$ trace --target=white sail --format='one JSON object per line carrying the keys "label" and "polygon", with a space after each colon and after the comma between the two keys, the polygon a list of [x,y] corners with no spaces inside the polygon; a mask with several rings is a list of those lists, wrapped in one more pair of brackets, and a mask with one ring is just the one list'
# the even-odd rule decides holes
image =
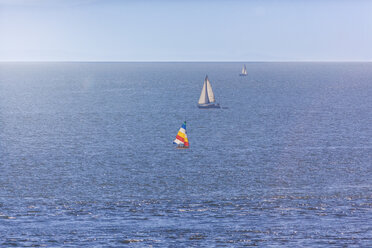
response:
{"label": "white sail", "polygon": [[206,77],[205,82],[206,80],[207,89],[207,93],[209,100],[209,102],[214,103],[215,101],[215,99],[213,91],[210,83],[208,77]]}
{"label": "white sail", "polygon": [[199,104],[205,104],[209,103],[209,100],[207,90],[207,85],[205,80],[203,86],[201,93],[198,103]]}
{"label": "white sail", "polygon": [[246,66],[244,65],[242,69],[242,74],[246,75],[247,73]]}

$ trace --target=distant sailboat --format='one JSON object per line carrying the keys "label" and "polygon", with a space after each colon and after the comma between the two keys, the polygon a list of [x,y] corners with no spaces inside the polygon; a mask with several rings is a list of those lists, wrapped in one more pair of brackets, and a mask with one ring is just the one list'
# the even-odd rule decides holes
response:
{"label": "distant sailboat", "polygon": [[185,149],[189,148],[189,144],[188,139],[186,132],[186,121],[185,121],[182,126],[179,130],[177,135],[176,138],[173,143],[176,144],[177,144],[177,149]]}
{"label": "distant sailboat", "polygon": [[211,85],[209,81],[208,76],[206,76],[198,103],[198,107],[201,108],[220,108],[220,106],[219,104],[215,102],[215,99],[213,91]]}
{"label": "distant sailboat", "polygon": [[247,76],[247,72],[246,65],[244,65],[242,69],[242,72],[238,75],[243,76]]}

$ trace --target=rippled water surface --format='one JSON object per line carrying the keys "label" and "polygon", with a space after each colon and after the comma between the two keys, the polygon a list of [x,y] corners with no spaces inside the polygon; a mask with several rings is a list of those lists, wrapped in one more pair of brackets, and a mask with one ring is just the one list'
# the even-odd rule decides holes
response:
{"label": "rippled water surface", "polygon": [[[304,246],[327,247],[372,247],[372,63],[247,63],[248,77],[238,77],[242,63],[0,63],[0,246],[95,247],[149,247],[207,247],[211,246],[230,247],[252,246],[267,247],[299,247]],[[196,106],[206,73],[212,83],[216,99],[224,109],[199,110]],[[172,141],[185,118],[191,147],[187,150],[176,150]]]}

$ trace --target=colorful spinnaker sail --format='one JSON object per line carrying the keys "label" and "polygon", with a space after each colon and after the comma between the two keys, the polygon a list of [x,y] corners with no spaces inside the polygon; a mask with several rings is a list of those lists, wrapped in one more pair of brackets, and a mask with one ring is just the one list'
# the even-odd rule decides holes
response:
{"label": "colorful spinnaker sail", "polygon": [[185,121],[182,126],[179,130],[177,135],[176,138],[173,143],[178,145],[178,147],[188,148],[189,146],[189,144],[186,132],[186,121]]}

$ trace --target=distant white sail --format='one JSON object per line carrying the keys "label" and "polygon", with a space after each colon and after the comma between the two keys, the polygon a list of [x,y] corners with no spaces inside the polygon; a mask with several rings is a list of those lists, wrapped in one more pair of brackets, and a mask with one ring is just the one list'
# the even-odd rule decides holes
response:
{"label": "distant white sail", "polygon": [[245,64],[242,69],[241,75],[242,74],[243,75],[247,75],[247,71],[246,66]]}
{"label": "distant white sail", "polygon": [[209,102],[214,103],[215,101],[215,99],[213,91],[210,83],[208,77],[206,77],[205,82],[206,80],[207,89],[207,93],[209,100]]}

